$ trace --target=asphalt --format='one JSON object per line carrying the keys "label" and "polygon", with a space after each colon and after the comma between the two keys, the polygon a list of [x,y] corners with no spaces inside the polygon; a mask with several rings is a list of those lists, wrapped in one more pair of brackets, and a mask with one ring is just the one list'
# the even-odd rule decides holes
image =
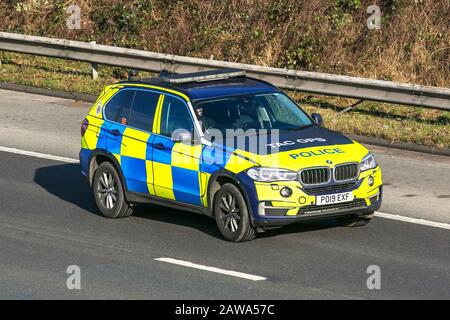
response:
{"label": "asphalt", "polygon": [[[8,153],[0,151],[0,298],[43,299],[256,299],[450,299],[450,232],[443,229],[378,218],[362,228],[340,228],[333,220],[292,226],[267,232],[250,242],[235,244],[223,241],[213,221],[203,216],[154,206],[141,206],[131,218],[111,220],[101,217],[97,212],[89,187],[80,174],[78,165]],[[86,111],[87,105],[67,100],[0,91],[0,145],[75,158],[79,147],[79,123]],[[380,211],[447,222],[449,214],[449,162],[447,158],[374,147],[374,152],[383,167],[386,185],[385,201]],[[268,279],[257,282],[156,261],[160,257],[178,259],[208,266],[266,277]],[[81,270],[81,290],[67,290],[68,265],[78,265]],[[368,277],[367,268],[372,265],[379,266],[381,271],[381,290],[368,290],[366,283]]]}

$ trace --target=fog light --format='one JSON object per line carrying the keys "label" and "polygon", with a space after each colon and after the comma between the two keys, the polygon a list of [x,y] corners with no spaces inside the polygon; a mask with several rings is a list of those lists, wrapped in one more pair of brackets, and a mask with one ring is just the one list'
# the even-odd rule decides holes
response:
{"label": "fog light", "polygon": [[374,178],[371,176],[369,176],[368,181],[369,186],[372,187],[374,183]]}
{"label": "fog light", "polygon": [[292,190],[288,187],[284,187],[280,190],[280,194],[282,197],[286,197],[286,198],[291,196],[292,194]]}

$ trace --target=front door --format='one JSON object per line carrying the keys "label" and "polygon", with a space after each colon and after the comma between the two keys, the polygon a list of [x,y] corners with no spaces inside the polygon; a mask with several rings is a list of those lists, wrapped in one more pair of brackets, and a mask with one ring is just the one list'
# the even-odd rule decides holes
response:
{"label": "front door", "polygon": [[178,129],[184,129],[190,132],[194,132],[194,123],[190,112],[186,103],[181,99],[171,95],[165,95],[161,105],[161,110],[157,111],[159,123],[154,126],[154,132],[157,133],[152,143],[153,147],[153,166],[155,194],[160,197],[190,204],[197,205],[201,205],[199,160],[201,155],[202,146],[183,142],[173,142],[171,138],[173,132]]}

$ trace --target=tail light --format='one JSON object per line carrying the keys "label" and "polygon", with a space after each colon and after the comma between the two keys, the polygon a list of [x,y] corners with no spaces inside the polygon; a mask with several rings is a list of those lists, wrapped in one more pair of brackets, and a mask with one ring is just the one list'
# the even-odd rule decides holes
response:
{"label": "tail light", "polygon": [[89,122],[86,118],[82,121],[81,126],[81,137],[83,137],[89,125]]}

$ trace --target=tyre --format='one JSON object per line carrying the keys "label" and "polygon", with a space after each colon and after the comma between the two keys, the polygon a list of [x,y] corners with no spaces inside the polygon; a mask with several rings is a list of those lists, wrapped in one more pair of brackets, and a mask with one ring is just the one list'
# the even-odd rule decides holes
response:
{"label": "tyre", "polygon": [[214,198],[214,215],[216,223],[220,232],[226,240],[233,242],[242,242],[251,240],[255,238],[255,229],[252,227],[248,211],[244,197],[238,188],[234,185],[230,183],[226,183],[217,192]]}
{"label": "tyre", "polygon": [[116,169],[110,162],[103,162],[97,169],[94,174],[93,181],[93,191],[95,200],[98,208],[102,215],[109,218],[116,218],[127,217],[132,214],[132,208],[126,201],[124,194],[124,189]]}
{"label": "tyre", "polygon": [[336,218],[337,222],[342,226],[351,227],[357,227],[364,226],[368,223],[370,222],[374,215],[375,214],[371,213],[369,214],[363,215],[361,216],[355,215],[340,217]]}

